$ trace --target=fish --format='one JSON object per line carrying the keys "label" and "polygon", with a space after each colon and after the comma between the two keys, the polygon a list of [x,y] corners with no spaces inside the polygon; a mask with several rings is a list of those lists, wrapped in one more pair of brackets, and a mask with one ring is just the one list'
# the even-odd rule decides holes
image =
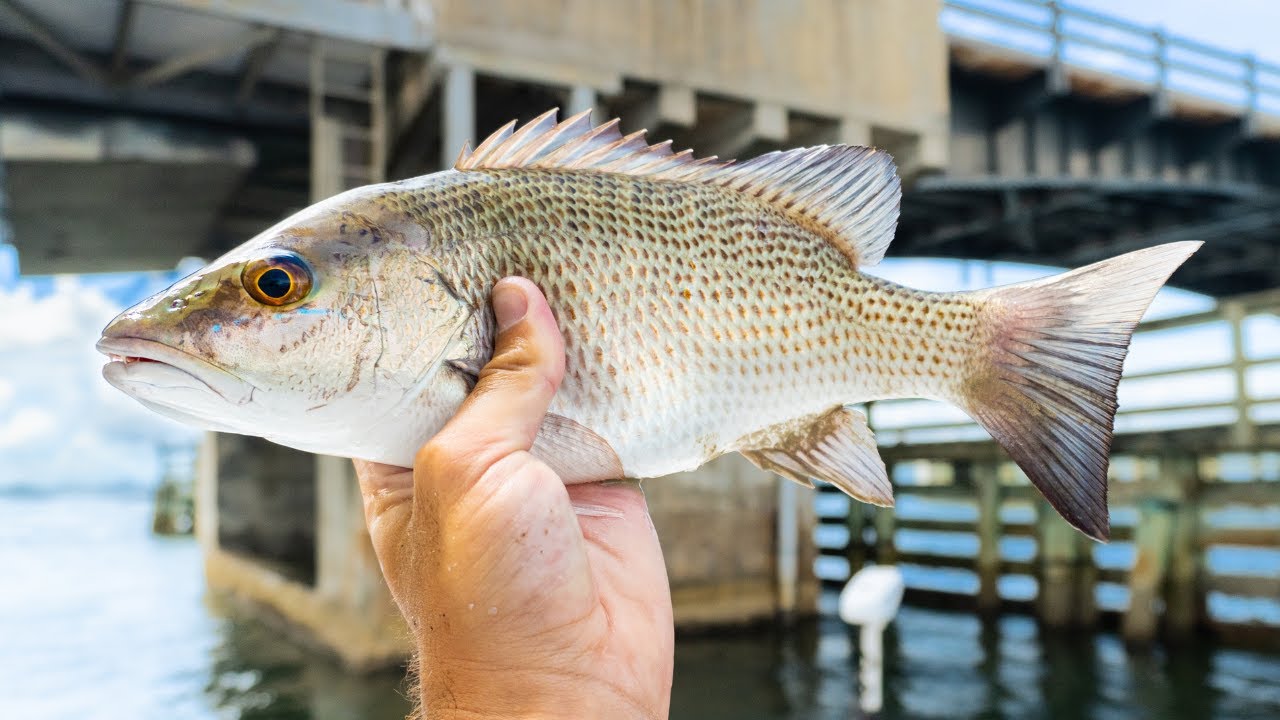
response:
{"label": "fish", "polygon": [[496,327],[488,299],[495,282],[508,275],[528,278],[544,292],[564,337],[567,373],[530,450],[569,483],[656,477],[696,468],[720,455],[737,451],[761,468],[808,486],[824,480],[863,503],[893,505],[892,486],[861,403],[893,398],[927,398],[955,404],[988,431],[1067,522],[1095,539],[1108,538],[1107,475],[1118,384],[1132,332],[1156,293],[1201,243],[1177,242],[1139,250],[1048,278],[968,292],[924,292],[864,273],[882,259],[896,230],[902,187],[891,156],[873,147],[830,145],[771,152],[740,163],[673,151],[669,142],[649,144],[644,131],[623,135],[616,120],[594,126],[587,111],[559,121],[555,109],[517,128],[513,120],[475,147],[465,146],[452,168],[420,177],[356,188],[303,209],[112,320],[99,341],[106,381],[158,413],[204,429],[257,436],[301,450],[411,467],[417,449],[455,413],[492,354]]}

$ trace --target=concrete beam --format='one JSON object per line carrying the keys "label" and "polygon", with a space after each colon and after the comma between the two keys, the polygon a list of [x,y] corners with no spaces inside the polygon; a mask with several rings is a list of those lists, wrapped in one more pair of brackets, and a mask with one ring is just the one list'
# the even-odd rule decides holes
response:
{"label": "concrete beam", "polygon": [[235,102],[237,106],[242,106],[251,99],[265,67],[275,55],[279,48],[284,36],[284,31],[276,28],[267,40],[254,46],[244,64],[241,75],[240,83],[237,90]]}
{"label": "concrete beam", "polygon": [[411,51],[423,51],[431,47],[433,40],[433,24],[431,18],[384,3],[358,2],[354,0],[256,0],[250,3],[239,0],[140,0],[150,5],[167,7],[279,28],[289,31],[312,34],[355,42]]}
{"label": "concrete beam", "polygon": [[120,6],[114,37],[110,66],[110,72],[113,80],[118,81],[124,76],[128,57],[127,53],[130,39],[137,14],[137,6],[135,0],[123,0]]}
{"label": "concrete beam", "polygon": [[26,100],[74,103],[89,109],[118,113],[157,114],[239,125],[245,124],[279,128],[306,129],[305,95],[297,88],[272,83],[270,92],[258,92],[252,101],[238,108],[233,103],[238,79],[196,71],[162,84],[121,93],[118,88],[91,81],[67,72],[33,44],[17,39],[6,39],[0,46],[0,92],[9,100]]}
{"label": "concrete beam", "polygon": [[135,87],[146,87],[162,83],[222,59],[259,46],[270,41],[279,31],[267,28],[256,28],[233,37],[215,42],[155,65],[132,78],[131,85]]}
{"label": "concrete beam", "polygon": [[74,49],[65,41],[42,19],[14,0],[0,0],[0,6],[5,8],[14,15],[30,34],[37,44],[49,54],[71,69],[84,79],[94,83],[105,84],[108,80],[107,75],[98,65]]}

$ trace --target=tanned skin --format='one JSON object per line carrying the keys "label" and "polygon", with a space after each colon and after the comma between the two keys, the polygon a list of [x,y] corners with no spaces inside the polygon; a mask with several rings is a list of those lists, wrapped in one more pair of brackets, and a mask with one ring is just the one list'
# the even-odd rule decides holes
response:
{"label": "tanned skin", "polygon": [[356,461],[370,536],[392,594],[409,624],[417,650],[421,717],[431,720],[479,720],[580,717],[653,719],[668,717],[674,646],[670,592],[660,547],[639,484],[627,482],[565,486],[560,477],[528,451],[564,373],[564,343],[544,296],[530,281],[508,277],[494,286],[492,302],[499,329],[494,355],[464,405],[448,424],[417,453],[414,469]]}

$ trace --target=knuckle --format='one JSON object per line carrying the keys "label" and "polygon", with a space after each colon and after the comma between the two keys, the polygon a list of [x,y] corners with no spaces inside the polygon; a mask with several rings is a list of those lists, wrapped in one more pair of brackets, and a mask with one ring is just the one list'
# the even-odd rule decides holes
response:
{"label": "knuckle", "polygon": [[415,471],[435,474],[445,472],[455,464],[454,454],[450,450],[448,441],[439,434],[420,447],[415,456]]}

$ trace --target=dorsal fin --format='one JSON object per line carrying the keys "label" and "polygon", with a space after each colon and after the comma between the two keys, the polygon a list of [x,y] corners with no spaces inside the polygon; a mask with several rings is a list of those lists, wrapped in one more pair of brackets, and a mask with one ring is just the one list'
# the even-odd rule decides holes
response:
{"label": "dorsal fin", "polygon": [[516,122],[510,122],[471,151],[464,149],[454,166],[458,170],[526,168],[578,170],[626,174],[665,180],[716,185],[754,196],[788,213],[802,217],[828,231],[834,244],[857,266],[875,265],[882,259],[896,228],[901,191],[892,157],[874,148],[842,145],[821,146],[768,153],[739,164],[713,157],[696,159],[690,149],[673,154],[669,142],[648,145],[644,130],[622,137],[616,119],[592,128],[588,109],[557,124],[554,108],[513,132]]}

